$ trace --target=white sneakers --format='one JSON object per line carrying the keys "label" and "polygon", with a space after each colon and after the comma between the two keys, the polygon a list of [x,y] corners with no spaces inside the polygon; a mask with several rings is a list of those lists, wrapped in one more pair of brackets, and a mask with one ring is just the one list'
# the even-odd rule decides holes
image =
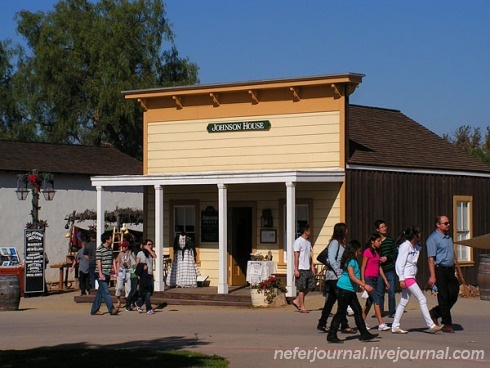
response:
{"label": "white sneakers", "polygon": [[390,329],[390,327],[389,327],[384,323],[383,323],[379,325],[378,328],[379,331],[386,331]]}
{"label": "white sneakers", "polygon": [[392,327],[391,332],[395,334],[405,334],[409,332],[405,330],[404,330],[399,327]]}

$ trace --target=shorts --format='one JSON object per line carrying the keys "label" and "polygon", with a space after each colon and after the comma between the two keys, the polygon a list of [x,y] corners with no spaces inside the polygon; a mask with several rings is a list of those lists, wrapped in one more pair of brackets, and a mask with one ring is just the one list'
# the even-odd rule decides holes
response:
{"label": "shorts", "polygon": [[383,279],[380,277],[365,277],[365,283],[373,287],[373,291],[369,293],[369,296],[372,302],[379,305],[379,294],[377,288],[378,281],[379,282],[383,282]]}
{"label": "shorts", "polygon": [[300,276],[296,278],[295,282],[296,288],[300,291],[305,290],[309,290],[313,289],[316,285],[316,280],[311,270],[299,270]]}

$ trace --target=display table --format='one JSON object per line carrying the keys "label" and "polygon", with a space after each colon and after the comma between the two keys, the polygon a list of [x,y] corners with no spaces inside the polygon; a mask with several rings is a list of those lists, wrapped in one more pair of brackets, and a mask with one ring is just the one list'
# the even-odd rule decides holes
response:
{"label": "display table", "polygon": [[248,261],[247,266],[246,281],[252,285],[268,279],[271,275],[275,273],[276,269],[275,262],[273,261]]}
{"label": "display table", "polygon": [[[50,265],[50,268],[58,268],[59,270],[59,283],[58,288],[59,290],[63,290],[63,285],[65,282],[65,287],[68,288],[68,271],[71,266],[71,263],[66,262],[64,263],[54,264]],[[64,281],[64,268],[66,272],[66,277]]]}

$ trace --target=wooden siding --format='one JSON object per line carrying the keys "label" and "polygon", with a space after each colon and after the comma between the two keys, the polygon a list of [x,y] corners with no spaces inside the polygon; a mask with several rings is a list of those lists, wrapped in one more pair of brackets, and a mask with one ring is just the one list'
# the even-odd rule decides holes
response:
{"label": "wooden siding", "polygon": [[[402,230],[411,225],[417,225],[421,227],[423,234],[422,244],[434,230],[434,220],[437,215],[447,215],[452,222],[453,216],[453,196],[473,196],[473,236],[479,236],[490,232],[490,180],[486,178],[475,177],[402,173],[347,169],[346,174],[346,217],[349,230],[349,239],[357,239],[362,242],[366,241],[370,233],[374,231],[374,222],[378,219],[383,219],[387,222],[391,236],[395,239]],[[488,253],[474,248],[474,264],[462,266],[463,275],[467,284],[477,285],[479,254]],[[419,270],[417,279],[421,287],[426,286],[429,274],[425,249],[419,260]]]}
{"label": "wooden siding", "polygon": [[[148,123],[148,139],[147,162],[148,174],[193,172],[271,170],[290,169],[325,168],[339,167],[341,163],[339,135],[340,129],[340,112],[326,112],[309,114],[238,117],[214,120],[173,121]],[[272,128],[268,131],[257,131],[208,133],[206,127],[211,123],[252,121],[269,120]]]}
{"label": "wooden siding", "polygon": [[[256,238],[252,248],[253,252],[259,251],[264,255],[271,249],[274,261],[278,262],[278,271],[285,271],[285,266],[282,261],[284,241],[283,207],[285,203],[286,187],[284,183],[268,184],[228,185],[228,201],[237,203],[244,202],[256,202],[255,224]],[[298,183],[296,187],[296,199],[298,204],[307,203],[311,206],[310,211],[311,218],[310,222],[313,228],[312,239],[315,254],[319,253],[328,242],[331,236],[334,224],[340,221],[340,201],[339,194],[341,183]],[[217,187],[210,185],[189,185],[187,186],[172,186],[164,187],[164,215],[163,230],[164,234],[163,253],[172,255],[172,249],[173,235],[169,232],[172,228],[171,222],[172,218],[169,207],[171,203],[199,203],[197,210],[200,218],[200,212],[211,206],[218,209],[218,192]],[[211,285],[217,285],[218,279],[218,243],[201,243],[200,238],[200,223],[196,227],[199,266],[201,273],[209,276]],[[277,229],[277,244],[260,244],[260,219],[264,208],[271,209],[273,214],[273,229]],[[149,186],[145,198],[145,205],[147,217],[144,230],[149,238],[154,238],[155,231],[154,196],[154,189]]]}

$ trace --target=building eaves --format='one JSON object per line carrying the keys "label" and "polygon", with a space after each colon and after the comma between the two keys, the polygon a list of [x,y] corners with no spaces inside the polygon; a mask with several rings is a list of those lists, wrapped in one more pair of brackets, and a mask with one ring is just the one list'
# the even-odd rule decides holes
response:
{"label": "building eaves", "polygon": [[100,147],[76,145],[70,145],[30,142],[0,141],[0,170],[5,171],[28,171],[34,169],[46,172],[69,174],[94,175],[137,175],[142,174],[142,163],[136,159],[128,155],[123,153],[112,147]]}

